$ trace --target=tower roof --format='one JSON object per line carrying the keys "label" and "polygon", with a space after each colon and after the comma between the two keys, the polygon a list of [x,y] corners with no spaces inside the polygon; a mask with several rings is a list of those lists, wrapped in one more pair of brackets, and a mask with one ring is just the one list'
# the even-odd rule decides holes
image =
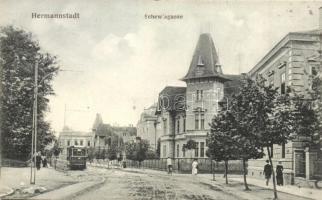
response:
{"label": "tower roof", "polygon": [[98,126],[102,124],[103,124],[103,120],[102,119],[101,114],[97,113],[96,116],[92,129],[93,130],[97,130]]}
{"label": "tower roof", "polygon": [[198,40],[192,59],[188,72],[184,78],[182,80],[194,79],[195,78],[215,77],[220,78],[224,80],[227,79],[222,73],[220,66],[219,59],[216,51],[215,46],[210,34],[208,33],[205,33],[201,34]]}

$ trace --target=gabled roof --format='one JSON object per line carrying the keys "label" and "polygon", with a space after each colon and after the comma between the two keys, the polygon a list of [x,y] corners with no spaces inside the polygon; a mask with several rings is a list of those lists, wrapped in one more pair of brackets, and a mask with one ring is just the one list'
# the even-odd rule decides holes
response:
{"label": "gabled roof", "polygon": [[168,111],[178,110],[179,109],[184,107],[185,103],[186,91],[186,87],[182,87],[166,86],[159,94],[158,105],[157,109],[157,113],[163,109],[161,108],[163,108]]}
{"label": "gabled roof", "polygon": [[226,79],[222,74],[220,67],[219,59],[215,48],[214,43],[209,33],[204,33],[200,35],[200,36],[194,52],[190,66],[188,72],[182,80],[194,79],[195,78],[215,77],[223,79]]}

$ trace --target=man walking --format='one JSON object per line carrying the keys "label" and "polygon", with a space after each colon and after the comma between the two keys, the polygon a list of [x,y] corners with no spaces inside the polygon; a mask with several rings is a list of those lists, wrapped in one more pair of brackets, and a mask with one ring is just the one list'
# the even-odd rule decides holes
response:
{"label": "man walking", "polygon": [[40,170],[42,160],[41,155],[41,154],[39,151],[36,155],[36,166],[37,170]]}
{"label": "man walking", "polygon": [[269,160],[266,160],[266,164],[267,163],[264,167],[264,173],[266,181],[266,186],[268,186],[270,178],[271,178],[272,170],[272,168],[270,164],[269,165]]}

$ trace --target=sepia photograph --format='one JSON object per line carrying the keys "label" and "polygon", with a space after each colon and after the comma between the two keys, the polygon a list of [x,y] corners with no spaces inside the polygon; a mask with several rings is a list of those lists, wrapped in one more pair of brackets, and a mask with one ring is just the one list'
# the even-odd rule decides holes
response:
{"label": "sepia photograph", "polygon": [[93,0],[0,0],[0,200],[31,199],[52,200],[254,200],[317,200],[322,198],[322,1],[309,0]]}

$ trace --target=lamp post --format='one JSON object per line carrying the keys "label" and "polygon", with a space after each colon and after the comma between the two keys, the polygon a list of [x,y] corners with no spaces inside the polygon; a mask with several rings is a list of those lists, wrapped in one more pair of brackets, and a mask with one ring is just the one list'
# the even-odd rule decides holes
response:
{"label": "lamp post", "polygon": [[[36,166],[35,168],[36,163],[37,145],[37,136],[38,122],[37,118],[38,114],[38,90],[39,84],[45,80],[48,76],[60,70],[58,69],[57,69],[54,71],[47,74],[38,82],[38,62],[37,60],[35,64],[35,68],[34,75],[35,75],[34,80],[34,90],[33,109],[33,121],[32,130],[33,128],[32,135],[32,139],[31,156],[31,171],[30,182],[31,184],[35,184],[36,180]],[[33,167],[34,169],[33,171],[32,169]],[[32,161],[33,158],[33,163]]]}

